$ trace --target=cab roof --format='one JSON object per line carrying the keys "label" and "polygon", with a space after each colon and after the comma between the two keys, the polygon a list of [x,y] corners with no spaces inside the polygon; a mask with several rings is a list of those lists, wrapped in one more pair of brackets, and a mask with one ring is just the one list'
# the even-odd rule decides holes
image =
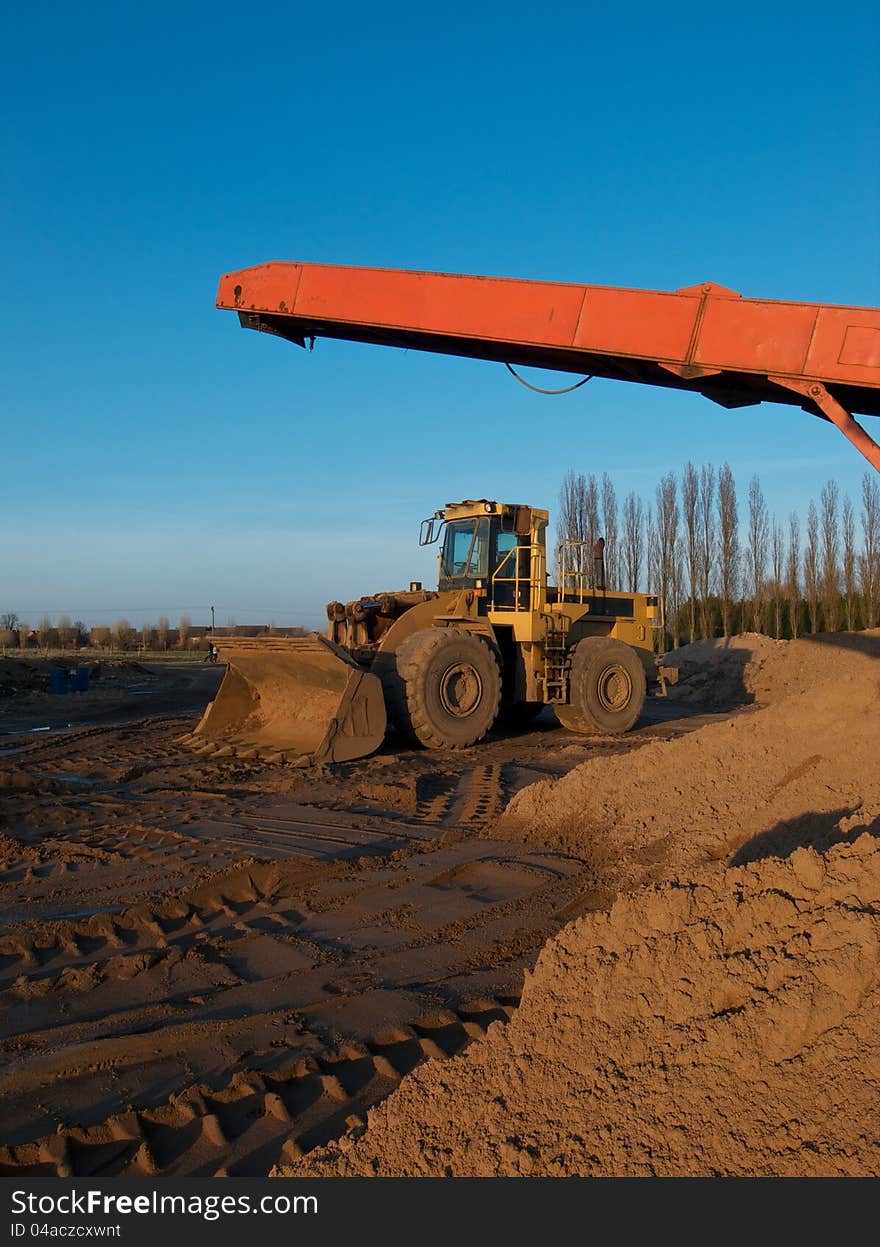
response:
{"label": "cab roof", "polygon": [[524,511],[535,511],[536,514],[541,515],[540,511],[525,504],[504,503],[482,497],[481,499],[467,499],[460,502],[448,502],[443,509],[437,512],[437,518],[447,519],[468,518],[490,514],[512,514]]}

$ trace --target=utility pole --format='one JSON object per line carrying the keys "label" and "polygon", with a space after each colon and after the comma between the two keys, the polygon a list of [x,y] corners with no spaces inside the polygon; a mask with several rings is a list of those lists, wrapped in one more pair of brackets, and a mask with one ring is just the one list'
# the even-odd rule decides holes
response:
{"label": "utility pole", "polygon": [[214,634],[215,628],[215,609],[213,605],[210,607],[212,620],[211,624],[211,628],[212,634]]}

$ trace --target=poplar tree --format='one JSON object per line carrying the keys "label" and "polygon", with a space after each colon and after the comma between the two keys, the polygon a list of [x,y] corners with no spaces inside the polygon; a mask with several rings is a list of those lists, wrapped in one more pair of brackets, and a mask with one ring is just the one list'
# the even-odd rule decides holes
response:
{"label": "poplar tree", "polygon": [[731,635],[733,626],[733,607],[739,582],[739,548],[738,515],[735,482],[730,466],[725,462],[719,471],[717,508],[718,512],[719,574],[723,635]]}

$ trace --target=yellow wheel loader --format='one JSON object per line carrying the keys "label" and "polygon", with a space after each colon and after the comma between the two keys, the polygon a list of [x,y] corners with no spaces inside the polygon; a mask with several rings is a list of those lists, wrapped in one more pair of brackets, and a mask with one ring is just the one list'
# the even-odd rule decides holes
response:
{"label": "yellow wheel loader", "polygon": [[622,733],[632,728],[642,711],[648,682],[657,678],[652,638],[659,607],[655,596],[606,590],[601,539],[592,550],[579,541],[561,544],[555,587],[548,584],[546,549],[547,510],[481,499],[449,504],[421,523],[420,545],[440,543],[438,589],[426,590],[416,581],[405,591],[381,593],[352,602],[328,604],[328,634],[297,638],[213,638],[228,666],[220,690],[187,743],[199,752],[283,760],[303,766],[365,757],[381,745],[388,721],[410,741],[432,749],[462,749],[478,743],[498,721],[524,722],[550,704],[564,727],[580,733]]}

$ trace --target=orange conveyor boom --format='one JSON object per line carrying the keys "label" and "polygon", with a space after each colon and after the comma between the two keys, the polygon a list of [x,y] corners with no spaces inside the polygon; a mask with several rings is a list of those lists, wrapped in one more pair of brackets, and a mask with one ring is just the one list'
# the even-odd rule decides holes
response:
{"label": "orange conveyor boom", "polygon": [[336,338],[552,369],[698,392],[729,409],[767,401],[797,405],[834,423],[880,472],[880,447],[853,418],[853,413],[880,417],[880,309],[747,298],[712,282],[668,292],[466,275],[271,261],[222,276],[216,306],[238,312],[241,324],[303,345],[317,337]]}

